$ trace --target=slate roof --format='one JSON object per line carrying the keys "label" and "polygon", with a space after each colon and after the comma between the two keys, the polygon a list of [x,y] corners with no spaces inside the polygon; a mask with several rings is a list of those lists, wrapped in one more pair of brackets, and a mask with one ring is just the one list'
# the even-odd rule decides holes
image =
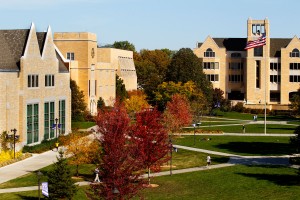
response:
{"label": "slate roof", "polygon": [[[21,71],[20,70],[20,59],[24,54],[24,53],[30,30],[31,29],[16,29],[14,30],[0,30],[0,71],[13,72]],[[39,46],[40,52],[41,55],[44,47],[44,46],[47,33],[45,32],[37,32],[37,38]],[[56,53],[56,55],[59,61],[59,72],[68,72],[68,68],[60,57],[58,53]]]}
{"label": "slate roof", "polygon": [[[247,39],[245,38],[213,38],[213,39],[220,48],[226,48],[227,51],[245,51],[244,49],[246,45],[247,41]],[[285,48],[289,44],[292,39],[290,38],[270,38],[270,57],[281,57],[280,50],[281,52],[281,48]],[[198,49],[202,44],[204,43],[198,43]]]}

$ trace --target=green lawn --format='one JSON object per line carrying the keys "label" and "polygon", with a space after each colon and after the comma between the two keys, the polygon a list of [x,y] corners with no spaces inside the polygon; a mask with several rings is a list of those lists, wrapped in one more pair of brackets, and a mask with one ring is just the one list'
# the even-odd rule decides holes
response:
{"label": "green lawn", "polygon": [[255,199],[268,200],[284,200],[299,199],[300,193],[300,182],[299,176],[296,175],[296,169],[274,166],[245,166],[239,165],[236,166],[210,170],[168,176],[158,177],[152,180],[152,183],[158,184],[160,187],[145,189],[142,193],[146,199],[157,200],[165,199],[180,200],[188,200],[192,199],[207,200],[251,200]]}
{"label": "green lawn", "polygon": [[[244,124],[245,126],[245,132],[248,133],[264,133],[264,124],[246,124],[242,123],[238,123],[239,125],[221,126],[213,126],[213,124],[210,125],[212,126],[207,127],[203,127],[201,124],[201,126],[196,128],[197,129],[208,130],[217,131],[215,130],[222,131],[225,133],[243,133],[242,126]],[[267,133],[272,133],[289,134],[293,134],[297,126],[292,125],[272,124],[267,124],[266,129],[267,127]],[[191,128],[185,128],[182,130],[190,130],[192,133],[194,129],[194,128],[190,127]]]}
{"label": "green lawn", "polygon": [[86,129],[96,125],[96,123],[94,122],[76,122],[72,121],[71,126],[72,126],[72,130],[79,129]]}
{"label": "green lawn", "polygon": [[[181,138],[174,138],[174,144],[210,150],[233,154],[244,155],[263,155],[267,156],[276,155],[285,155],[292,154],[296,151],[289,143],[289,137],[279,137],[257,136],[210,136],[196,135],[196,146],[193,145],[194,141],[194,136],[185,136]],[[208,141],[200,140],[207,137],[212,139]]]}
{"label": "green lawn", "polygon": [[[274,166],[249,166],[238,165],[230,167],[222,168],[174,175],[170,176],[166,176],[156,177],[152,179],[152,183],[160,185],[155,188],[146,188],[140,192],[145,199],[158,200],[164,199],[181,200],[188,200],[193,199],[198,200],[241,200],[239,199],[248,200],[258,199],[265,200],[284,200],[299,199],[300,193],[300,180],[296,169],[286,167]],[[10,200],[29,199],[37,199],[37,191],[31,191],[29,192],[22,192],[16,193],[0,194],[0,199]],[[76,200],[87,200],[84,191],[87,187],[83,188],[81,187],[79,191],[73,199]]]}

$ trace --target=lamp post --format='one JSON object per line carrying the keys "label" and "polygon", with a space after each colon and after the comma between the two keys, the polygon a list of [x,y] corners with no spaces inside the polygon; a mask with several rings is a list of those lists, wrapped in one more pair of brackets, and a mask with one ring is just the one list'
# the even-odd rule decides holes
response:
{"label": "lamp post", "polygon": [[58,129],[60,125],[59,123],[58,125],[58,118],[55,118],[55,122],[54,126],[55,126],[56,137],[56,141],[55,145],[58,150],[59,143],[58,142]]}
{"label": "lamp post", "polygon": [[194,147],[195,145],[195,130],[196,124],[192,124],[194,128]]}
{"label": "lamp post", "polygon": [[41,177],[43,174],[43,173],[39,171],[37,172],[38,184],[38,196],[39,200],[40,200],[40,181]]}
{"label": "lamp post", "polygon": [[[15,128],[10,130],[12,131],[10,132],[13,132],[13,138],[14,148],[13,146],[14,150],[14,160],[15,158],[15,147],[16,139],[20,138],[19,137],[19,135],[16,135],[17,130]],[[11,137],[10,135],[9,137]]]}
{"label": "lamp post", "polygon": [[170,138],[169,140],[170,154],[170,175],[172,175],[172,156],[173,146],[172,141]]}

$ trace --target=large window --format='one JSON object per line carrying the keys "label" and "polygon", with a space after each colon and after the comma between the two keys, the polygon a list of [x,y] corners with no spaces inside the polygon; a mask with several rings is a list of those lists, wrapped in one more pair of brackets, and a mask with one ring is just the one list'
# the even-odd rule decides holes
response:
{"label": "large window", "polygon": [[61,124],[60,130],[60,134],[64,134],[65,132],[65,125],[66,109],[65,100],[60,100],[59,103],[59,124]]}
{"label": "large window", "polygon": [[253,24],[252,27],[252,33],[255,35],[259,35],[263,33],[265,33],[265,28],[264,24]]}
{"label": "large window", "polygon": [[243,68],[243,62],[230,62],[229,65],[229,69],[232,70],[242,70]]}
{"label": "large window", "polygon": [[295,49],[292,50],[292,52],[290,52],[290,57],[299,57],[299,50],[295,48]]}
{"label": "large window", "polygon": [[300,63],[290,63],[290,70],[300,70]]}
{"label": "large window", "polygon": [[261,83],[260,78],[260,71],[261,69],[260,64],[261,66],[260,61],[256,61],[256,88],[260,88],[260,81]]}
{"label": "large window", "polygon": [[263,55],[263,47],[262,46],[260,47],[255,47],[254,50],[254,56],[257,57],[262,57]]}
{"label": "large window", "polygon": [[39,108],[38,104],[27,104],[27,144],[29,144],[34,143],[39,141]]}
{"label": "large window", "polygon": [[243,75],[239,74],[234,74],[236,75],[229,75],[229,82],[243,82]]}
{"label": "large window", "polygon": [[215,57],[215,52],[213,52],[211,48],[208,48],[204,53],[204,57]]}
{"label": "large window", "polygon": [[219,69],[219,63],[217,62],[204,62],[203,64],[203,68],[206,69]]}
{"label": "large window", "polygon": [[55,108],[55,103],[53,102],[46,102],[44,105],[44,139],[47,139],[54,138],[54,129],[52,129],[52,125],[54,124]]}
{"label": "large window", "polygon": [[38,85],[39,80],[38,75],[34,74],[36,75],[28,75],[28,87],[30,88],[35,87],[39,87],[39,83]]}
{"label": "large window", "polygon": [[53,74],[49,75],[50,74],[46,75],[45,76],[45,85],[46,87],[50,87],[54,86],[54,79],[55,81],[54,76]]}
{"label": "large window", "polygon": [[75,60],[75,56],[73,52],[67,52],[67,60]]}
{"label": "large window", "polygon": [[215,82],[219,81],[219,75],[217,74],[206,74],[207,80],[212,81],[210,82]]}

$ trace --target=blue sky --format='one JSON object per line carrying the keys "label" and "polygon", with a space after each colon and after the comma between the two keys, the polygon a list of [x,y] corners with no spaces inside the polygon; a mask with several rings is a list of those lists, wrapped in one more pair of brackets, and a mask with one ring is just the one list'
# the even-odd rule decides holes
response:
{"label": "blue sky", "polygon": [[194,48],[197,41],[202,42],[209,35],[213,37],[246,37],[247,20],[250,16],[253,19],[263,19],[268,18],[270,22],[270,35],[274,38],[290,38],[296,35],[300,38],[300,24],[299,22],[300,14],[299,10],[300,6],[300,0],[254,0],[250,1],[242,0],[129,0],[0,0],[0,29],[25,29],[30,27],[31,22],[34,22],[38,31],[45,31],[50,24],[53,32],[89,32],[96,33],[100,44],[111,44],[115,41],[121,41],[126,40],[134,44],[137,50],[144,49],[156,49],[167,48],[173,50],[178,50],[183,47]]}

